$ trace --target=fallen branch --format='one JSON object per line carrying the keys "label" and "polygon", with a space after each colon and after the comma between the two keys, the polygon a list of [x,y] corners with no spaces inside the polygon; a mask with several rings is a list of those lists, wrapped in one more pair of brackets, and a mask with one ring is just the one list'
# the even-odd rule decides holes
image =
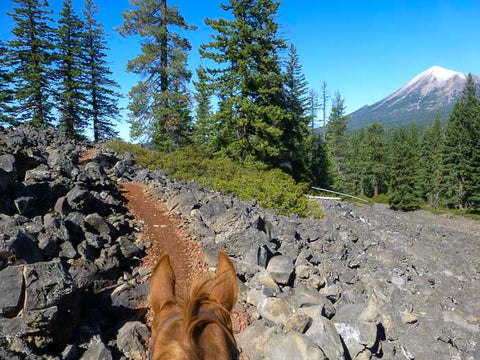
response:
{"label": "fallen branch", "polygon": [[341,198],[337,197],[329,197],[317,196],[307,195],[307,197],[312,199],[329,200],[341,200]]}
{"label": "fallen branch", "polygon": [[321,188],[313,187],[311,187],[312,189],[322,191],[336,194],[352,198],[356,199],[363,202],[367,203],[369,202],[365,200],[348,194],[343,193],[330,190]]}

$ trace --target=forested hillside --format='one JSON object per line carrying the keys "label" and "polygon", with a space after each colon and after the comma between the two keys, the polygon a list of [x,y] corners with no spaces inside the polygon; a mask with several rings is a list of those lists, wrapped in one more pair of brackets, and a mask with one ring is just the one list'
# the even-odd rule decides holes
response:
{"label": "forested hillside", "polygon": [[[130,0],[130,7],[122,13],[123,21],[116,30],[121,37],[137,37],[141,45],[140,53],[132,55],[126,70],[139,76],[141,80],[129,90],[128,121],[132,139],[166,153],[182,151],[185,147],[213,159],[229,159],[234,163],[262,169],[279,169],[301,183],[373,197],[384,197],[395,209],[413,210],[423,206],[455,208],[474,212],[480,210],[480,107],[472,77],[469,76],[461,97],[455,105],[447,126],[443,128],[439,116],[432,125],[420,129],[415,126],[391,130],[379,123],[349,133],[344,101],[339,92],[331,95],[331,111],[327,114],[330,95],[325,81],[319,91],[309,88],[295,44],[288,42],[282,32],[278,14],[279,0],[232,0],[220,5],[225,17],[211,18],[205,13],[205,24],[211,32],[210,41],[193,50],[188,36],[197,29],[182,16],[182,8],[162,0]],[[14,0],[14,10],[7,14],[15,24],[9,40],[1,44],[0,65],[0,121],[8,127],[31,121],[36,126],[56,126],[72,137],[90,136],[96,141],[116,137],[115,125],[120,118],[118,106],[118,88],[106,58],[108,53],[103,26],[96,18],[99,11],[93,0],[85,0],[82,15],[76,13],[70,0],[66,0],[56,22],[47,2],[40,0]],[[202,62],[193,72],[188,62],[191,51],[199,51]],[[320,125],[325,125],[322,133],[316,131]]]}

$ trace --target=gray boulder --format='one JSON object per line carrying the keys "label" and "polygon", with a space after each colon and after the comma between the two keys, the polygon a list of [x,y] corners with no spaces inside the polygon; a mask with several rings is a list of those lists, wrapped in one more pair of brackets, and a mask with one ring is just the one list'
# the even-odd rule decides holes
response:
{"label": "gray boulder", "polygon": [[24,299],[24,289],[23,266],[9,266],[1,271],[0,272],[0,294],[3,294],[0,297],[0,317],[12,318],[17,315],[23,306],[22,302]]}
{"label": "gray boulder", "polygon": [[269,340],[275,333],[274,329],[263,324],[263,323],[259,321],[254,323],[250,326],[244,331],[236,335],[237,344],[242,351],[242,354],[245,354],[249,360],[260,360],[264,358],[265,345]]}
{"label": "gray boulder", "polygon": [[267,267],[267,271],[275,281],[279,284],[284,285],[288,285],[291,281],[294,274],[295,266],[294,268],[293,261],[289,257],[281,255],[277,256],[274,256],[269,262]]}
{"label": "gray boulder", "polygon": [[90,214],[85,217],[85,221],[89,228],[99,235],[106,239],[110,239],[110,238],[112,234],[112,228],[110,224],[105,220],[97,213],[92,213],[94,214]]}
{"label": "gray boulder", "polygon": [[268,341],[265,346],[264,359],[267,360],[327,360],[323,353],[315,344],[311,339],[297,332],[292,331],[286,334],[274,334]]}
{"label": "gray boulder", "polygon": [[11,182],[12,183],[16,178],[15,157],[10,154],[5,155],[0,155],[0,192],[3,192]]}
{"label": "gray boulder", "polygon": [[285,300],[277,298],[270,297],[263,300],[258,304],[257,312],[266,320],[271,322],[275,324],[285,325],[294,312],[292,305]]}
{"label": "gray boulder", "polygon": [[113,358],[111,352],[102,341],[99,336],[94,336],[90,342],[87,350],[79,360],[112,360]]}
{"label": "gray boulder", "polygon": [[77,184],[74,188],[69,191],[66,196],[69,207],[75,211],[83,213],[88,213],[93,206],[95,200],[85,185],[81,184]]}
{"label": "gray boulder", "polygon": [[119,330],[117,336],[117,346],[124,355],[130,359],[137,360],[141,360],[145,358],[146,354],[146,345],[150,336],[150,332],[147,326],[138,321],[131,321],[123,325]]}
{"label": "gray boulder", "polygon": [[333,323],[329,320],[321,315],[321,306],[314,306],[316,307],[303,308],[298,311],[309,316],[313,319],[310,327],[305,334],[310,337],[323,352],[328,359],[335,359],[342,360],[346,359],[343,347],[342,341]]}
{"label": "gray boulder", "polygon": [[[36,348],[41,349],[52,347],[63,347],[72,335],[76,325],[77,295],[73,283],[58,260],[49,262],[18,266],[13,269],[6,268],[0,274],[12,286],[4,291],[7,295],[3,301],[3,313],[11,316],[21,311],[23,316],[4,319],[0,322],[0,336],[10,336],[23,338]],[[15,287],[11,281],[19,281]],[[21,269],[22,275],[21,279],[19,273]]]}

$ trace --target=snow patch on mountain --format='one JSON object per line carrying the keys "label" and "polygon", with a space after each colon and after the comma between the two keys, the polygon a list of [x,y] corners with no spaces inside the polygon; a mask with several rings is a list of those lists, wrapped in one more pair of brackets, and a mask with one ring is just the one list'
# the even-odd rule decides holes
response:
{"label": "snow patch on mountain", "polygon": [[[374,122],[380,122],[390,126],[397,126],[414,122],[432,122],[438,109],[443,116],[448,116],[454,104],[458,99],[466,82],[467,76],[465,73],[455,71],[443,68],[439,66],[433,66],[416,76],[405,85],[390,95],[370,106],[365,106],[351,114],[349,124],[350,128],[358,128]],[[480,77],[474,75],[474,81],[480,85]]]}

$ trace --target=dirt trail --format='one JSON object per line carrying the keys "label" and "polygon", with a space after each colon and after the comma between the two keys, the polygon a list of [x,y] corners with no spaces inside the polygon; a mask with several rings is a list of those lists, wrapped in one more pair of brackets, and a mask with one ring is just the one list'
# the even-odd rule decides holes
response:
{"label": "dirt trail", "polygon": [[142,237],[144,242],[151,242],[152,245],[147,253],[144,263],[148,265],[154,266],[161,255],[165,252],[169,253],[172,266],[176,275],[176,292],[182,295],[189,286],[193,280],[207,276],[207,268],[202,259],[202,249],[200,245],[184,234],[180,228],[182,223],[179,219],[172,216],[168,216],[162,202],[154,198],[147,193],[145,184],[137,183],[126,183],[121,186],[123,194],[127,201],[127,206],[137,220],[143,222]]}
{"label": "dirt trail", "polygon": [[[154,266],[164,251],[169,253],[172,265],[176,275],[176,292],[182,294],[193,281],[208,277],[208,267],[203,260],[203,250],[200,244],[190,238],[181,229],[182,221],[176,217],[168,215],[163,203],[149,194],[146,185],[138,183],[124,183],[120,188],[127,201],[127,207],[137,220],[143,222],[142,235],[143,241],[153,243],[143,260],[146,265]],[[239,333],[249,325],[251,321],[250,315],[238,309],[234,309],[231,314],[233,329],[234,333]]]}

